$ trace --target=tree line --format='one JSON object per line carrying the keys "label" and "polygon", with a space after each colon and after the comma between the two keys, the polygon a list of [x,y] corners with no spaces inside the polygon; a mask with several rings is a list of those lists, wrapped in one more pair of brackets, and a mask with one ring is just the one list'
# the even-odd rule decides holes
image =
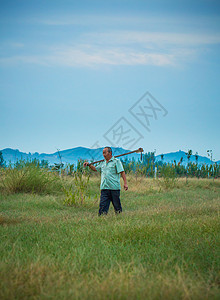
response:
{"label": "tree line", "polygon": [[[184,157],[181,157],[180,161],[175,160],[171,163],[164,162],[164,154],[161,155],[161,160],[157,161],[155,157],[155,152],[149,152],[143,155],[142,160],[137,160],[127,158],[121,159],[126,173],[135,174],[136,176],[155,177],[159,178],[162,177],[186,177],[209,178],[216,178],[220,177],[220,165],[216,163],[208,164],[198,164],[198,154],[195,154],[196,162],[191,162],[190,159],[192,155],[192,149],[185,153],[187,160],[187,164],[184,166],[183,161]],[[83,168],[83,164],[84,160],[78,160],[77,165],[69,164],[65,165],[61,162],[50,166],[48,161],[35,159],[31,162],[42,168],[45,168],[60,173],[58,174],[73,175],[76,173],[90,173],[90,170],[87,168]],[[3,158],[2,152],[0,150],[0,167],[6,168],[6,164]],[[22,164],[19,160],[14,166]]]}
{"label": "tree line", "polygon": [[190,177],[207,178],[211,177],[215,178],[220,177],[220,165],[216,163],[209,164],[198,164],[198,154],[195,155],[196,162],[191,162],[190,159],[192,155],[192,150],[190,150],[185,154],[187,158],[187,164],[184,166],[183,161],[184,157],[181,157],[180,162],[175,160],[171,163],[164,162],[164,154],[161,155],[161,160],[156,162],[155,152],[149,152],[143,155],[143,159],[136,162],[135,160],[130,160],[127,158],[123,160],[123,164],[126,172],[131,173],[139,174],[148,177],[162,177],[167,176],[174,177],[172,176],[179,177]]}

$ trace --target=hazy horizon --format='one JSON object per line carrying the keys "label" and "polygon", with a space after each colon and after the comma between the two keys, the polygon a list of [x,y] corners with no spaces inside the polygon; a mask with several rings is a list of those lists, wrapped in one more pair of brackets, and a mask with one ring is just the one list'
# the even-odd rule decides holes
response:
{"label": "hazy horizon", "polygon": [[[74,150],[78,148],[82,148],[92,150],[90,149],[95,150],[104,148],[106,146],[104,146],[100,148],[91,148],[80,146],[76,147],[67,149],[56,149],[56,151],[50,153],[42,152],[28,152],[22,151],[19,149],[5,148],[0,150],[1,151],[8,149],[15,151],[19,151],[20,153],[24,153],[28,155],[33,155],[37,154],[42,155],[52,155],[59,152],[61,153],[70,150]],[[164,152],[158,153],[155,152],[155,157],[163,155],[176,154],[174,153],[182,152],[186,154],[187,156],[188,151],[185,151],[181,149],[179,149],[179,150],[167,152],[165,154]],[[118,155],[124,153],[124,152],[117,151],[117,147],[112,147],[113,151],[113,155]],[[211,157],[207,155],[204,156],[199,154],[193,151],[192,154],[193,157],[197,154],[201,157],[207,158],[207,159],[211,160]],[[119,148],[124,150],[131,151],[136,150],[134,149],[127,149],[119,147]],[[216,159],[214,159],[213,162],[220,162],[220,160]],[[149,152],[144,150],[146,149],[143,149],[143,154],[145,154]],[[101,157],[102,156],[102,152],[100,152]],[[193,149],[189,149],[187,150],[191,150]],[[94,159],[93,156],[92,159]],[[185,159],[187,158],[185,157],[184,157]],[[136,149],[138,149],[137,147]],[[115,151],[117,152],[114,152]]]}

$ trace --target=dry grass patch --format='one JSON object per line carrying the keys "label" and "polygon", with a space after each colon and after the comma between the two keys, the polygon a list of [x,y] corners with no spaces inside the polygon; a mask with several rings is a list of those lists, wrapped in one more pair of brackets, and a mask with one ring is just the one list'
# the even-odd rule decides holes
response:
{"label": "dry grass patch", "polygon": [[174,299],[184,299],[188,300],[193,299],[216,299],[220,296],[219,289],[219,285],[217,279],[210,276],[208,281],[198,274],[194,275],[187,274],[177,266],[174,273],[150,273],[142,265],[135,267],[132,263],[127,265],[119,265],[99,275],[92,272],[84,275],[59,269],[55,266],[43,265],[39,263],[35,263],[22,268],[19,266],[11,266],[9,276],[5,277],[1,275],[1,291],[0,293],[1,299],[90,299]]}
{"label": "dry grass patch", "polygon": [[0,215],[0,225],[6,226],[9,225],[15,225],[22,222],[23,221],[19,218],[13,218],[2,215]]}

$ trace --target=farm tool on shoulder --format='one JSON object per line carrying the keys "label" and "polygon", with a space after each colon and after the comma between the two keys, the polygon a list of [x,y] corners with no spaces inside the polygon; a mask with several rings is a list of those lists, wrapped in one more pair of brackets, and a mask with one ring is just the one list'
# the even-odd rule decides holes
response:
{"label": "farm tool on shoulder", "polygon": [[[141,161],[142,159],[142,154],[144,150],[142,149],[144,148],[139,148],[137,149],[132,151],[122,154],[114,156],[116,158],[127,155],[134,153],[141,153]],[[95,161],[88,164],[88,166],[98,163],[102,162],[105,160],[103,159],[101,160]]]}

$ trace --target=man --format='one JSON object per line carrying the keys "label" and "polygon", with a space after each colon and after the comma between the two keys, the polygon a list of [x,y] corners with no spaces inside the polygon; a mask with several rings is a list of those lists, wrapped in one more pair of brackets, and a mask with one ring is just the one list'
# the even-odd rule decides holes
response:
{"label": "man", "polygon": [[123,179],[124,183],[124,189],[128,191],[128,187],[125,172],[122,164],[120,160],[112,156],[112,149],[109,147],[105,147],[103,150],[103,156],[106,159],[97,166],[91,165],[87,162],[84,163],[84,167],[89,165],[90,169],[94,171],[101,171],[101,186],[100,184],[101,194],[99,208],[99,215],[106,214],[108,213],[110,202],[112,202],[114,209],[116,214],[122,212],[122,209],[120,199],[120,188],[121,190],[120,181],[120,174]]}

